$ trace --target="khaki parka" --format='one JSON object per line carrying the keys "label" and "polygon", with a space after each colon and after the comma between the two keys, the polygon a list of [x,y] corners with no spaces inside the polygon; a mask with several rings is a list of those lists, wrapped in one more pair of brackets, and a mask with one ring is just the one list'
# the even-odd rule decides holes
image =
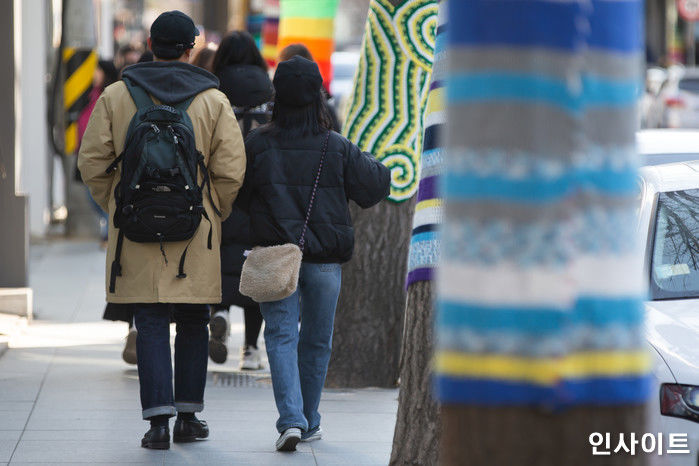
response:
{"label": "khaki parka", "polygon": [[[179,259],[188,241],[164,243],[166,259],[161,253],[159,243],[135,243],[125,238],[121,256],[122,275],[116,279],[115,293],[109,293],[108,283],[111,266],[115,253],[118,231],[113,224],[115,205],[113,193],[120,176],[120,168],[107,175],[105,171],[119,153],[123,152],[128,125],[136,111],[136,107],[124,83],[120,81],[106,88],[97,102],[82,140],[78,160],[79,170],[94,199],[109,215],[109,225],[106,269],[107,301],[115,303],[219,303],[221,299],[220,251],[221,221],[210,205],[208,194],[204,192],[204,206],[213,224],[213,250],[207,247],[209,223],[203,219],[187,251],[185,266],[186,278],[176,278]],[[204,155],[211,180],[212,198],[226,219],[244,179],[246,161],[244,143],[235,116],[225,95],[216,89],[207,89],[196,96],[187,111],[192,121],[197,149]]]}

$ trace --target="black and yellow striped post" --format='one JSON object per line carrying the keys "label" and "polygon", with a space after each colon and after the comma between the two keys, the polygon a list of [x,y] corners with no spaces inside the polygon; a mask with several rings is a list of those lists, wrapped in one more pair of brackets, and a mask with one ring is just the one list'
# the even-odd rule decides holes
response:
{"label": "black and yellow striped post", "polygon": [[97,54],[94,49],[67,47],[63,49],[62,60],[65,72],[65,78],[63,92],[63,100],[65,115],[65,131],[64,154],[69,155],[74,154],[77,149],[78,141],[78,120],[80,113],[89,103],[89,94],[92,88],[93,77],[98,61]]}

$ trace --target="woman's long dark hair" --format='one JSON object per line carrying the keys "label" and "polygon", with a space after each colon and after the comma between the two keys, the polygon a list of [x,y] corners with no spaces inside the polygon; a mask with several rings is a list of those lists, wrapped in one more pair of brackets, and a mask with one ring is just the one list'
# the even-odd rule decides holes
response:
{"label": "woman's long dark hair", "polygon": [[304,107],[295,107],[283,104],[275,100],[272,112],[272,119],[265,129],[274,135],[285,139],[290,138],[296,138],[320,134],[332,129],[333,125],[322,90],[318,90],[318,97],[313,103]]}
{"label": "woman's long dark hair", "polygon": [[224,67],[232,65],[251,65],[260,67],[262,70],[267,71],[267,64],[263,58],[257,46],[253,37],[246,31],[235,31],[224,37],[220,44],[213,61],[213,74],[218,75]]}

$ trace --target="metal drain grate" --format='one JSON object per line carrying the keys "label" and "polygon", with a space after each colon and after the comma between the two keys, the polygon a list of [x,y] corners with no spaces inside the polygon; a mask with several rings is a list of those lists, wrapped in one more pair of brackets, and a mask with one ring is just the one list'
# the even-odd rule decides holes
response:
{"label": "metal drain grate", "polygon": [[240,372],[209,372],[209,382],[216,386],[235,387],[260,388],[272,389],[271,377],[268,373],[264,374],[252,374]]}

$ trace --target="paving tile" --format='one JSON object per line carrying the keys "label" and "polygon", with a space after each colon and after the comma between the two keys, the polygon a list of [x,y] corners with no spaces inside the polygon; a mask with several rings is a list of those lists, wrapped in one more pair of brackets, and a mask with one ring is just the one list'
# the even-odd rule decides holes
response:
{"label": "paving tile", "polygon": [[319,411],[327,413],[350,413],[365,412],[379,414],[392,414],[396,412],[396,408],[392,403],[381,400],[373,401],[355,400],[321,400]]}
{"label": "paving tile", "polygon": [[[274,452],[277,412],[269,382],[261,388],[236,386],[238,348],[243,340],[242,313],[236,309],[231,311],[232,333],[229,341],[230,357],[225,365],[210,364],[205,409],[201,416],[211,427],[211,439],[193,444],[173,445],[170,451],[159,452],[140,449],[140,439],[149,426],[141,419],[137,371],[119,359],[127,327],[123,323],[102,322],[104,253],[96,249],[94,243],[61,242],[32,249],[32,284],[40,314],[49,320],[34,323],[32,339],[26,341],[40,347],[12,348],[0,361],[0,466],[9,458],[7,451],[16,450],[12,464],[204,464],[307,465],[326,464],[386,464],[390,454],[398,390],[324,390],[320,408],[325,435],[323,441],[299,445],[297,453],[289,454]],[[30,413],[34,404],[33,412],[19,443],[23,415]],[[270,377],[263,372],[251,375]]]}
{"label": "paving tile", "polygon": [[[163,460],[159,459],[154,463],[152,462],[135,462],[131,461],[121,462],[104,462],[82,461],[54,462],[48,462],[44,461],[38,462],[22,462],[12,461],[12,465],[31,465],[38,466],[36,465],[45,466],[64,466],[68,464],[84,464],[92,466],[119,466],[124,464],[135,465],[146,465],[153,466],[153,464],[161,464]],[[2,466],[1,462],[0,466]]]}
{"label": "paving tile", "polygon": [[0,411],[0,430],[23,430],[26,424],[30,414],[30,410],[23,410],[21,411]]}
{"label": "paving tile", "polygon": [[118,429],[103,425],[101,430],[60,429],[58,430],[25,430],[22,437],[22,441],[48,441],[107,442],[118,438],[120,442],[129,442],[136,445],[140,445],[140,440],[147,427],[144,422],[140,430],[119,428]]}
{"label": "paving tile", "polygon": [[30,401],[0,401],[0,411],[31,411],[32,407],[33,407],[34,403]]}
{"label": "paving tile", "polygon": [[321,423],[324,433],[324,438],[330,441],[361,442],[384,442],[390,444],[392,443],[395,420],[395,413],[378,415],[370,412],[346,413],[321,413]]}
{"label": "paving tile", "polygon": [[13,463],[18,462],[38,462],[42,463],[51,461],[58,463],[97,463],[101,462],[124,463],[161,463],[164,452],[144,449],[133,442],[121,440],[114,440],[107,442],[93,442],[87,443],[80,441],[68,441],[26,440],[22,439],[18,446],[12,459]]}
{"label": "paving tile", "polygon": [[0,464],[9,461],[13,452],[22,433],[20,430],[15,430],[13,431],[0,431]]}
{"label": "paving tile", "polygon": [[55,419],[36,419],[32,417],[27,425],[27,430],[104,430],[106,426],[119,430],[130,430],[140,432],[147,424],[139,417],[134,417],[127,419],[113,419],[109,420],[89,418],[85,419],[65,419],[61,418]]}
{"label": "paving tile", "polygon": [[165,465],[203,464],[210,465],[244,465],[277,466],[281,465],[288,466],[314,466],[316,463],[313,454],[300,452],[288,453],[275,452],[265,453],[253,452],[255,453],[217,451],[213,450],[194,454],[185,450],[177,448],[167,452],[165,456]]}
{"label": "paving tile", "polygon": [[32,415],[31,424],[44,421],[63,420],[67,422],[80,422],[84,420],[93,420],[108,423],[133,420],[135,418],[140,419],[141,410],[132,405],[131,409],[113,410],[92,409],[88,410],[84,409],[74,410],[53,410],[46,408],[36,409]]}
{"label": "paving tile", "polygon": [[318,465],[387,465],[390,459],[391,449],[391,443],[381,442],[335,442],[325,439],[311,443]]}

